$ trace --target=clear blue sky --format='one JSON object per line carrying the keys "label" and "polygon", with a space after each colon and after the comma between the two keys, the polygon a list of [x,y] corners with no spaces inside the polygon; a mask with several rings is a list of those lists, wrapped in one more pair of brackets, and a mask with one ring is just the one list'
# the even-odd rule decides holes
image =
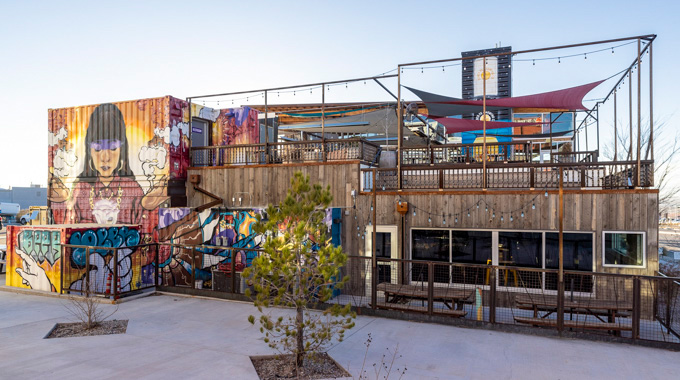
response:
{"label": "clear blue sky", "polygon": [[[654,45],[655,81],[655,119],[667,118],[675,131],[678,124],[673,118],[679,107],[676,97],[680,7],[674,1],[535,1],[420,1],[342,1],[254,2],[118,1],[114,2],[68,1],[50,2],[0,0],[0,35],[0,187],[47,184],[47,109],[168,95],[183,98],[196,95],[368,76],[394,69],[398,63],[456,57],[463,51],[491,47],[500,42],[517,50],[653,33],[660,35]],[[582,59],[535,66],[514,64],[515,95],[519,95],[581,84],[610,75],[623,68],[632,56],[623,59],[623,47],[618,61],[609,56]],[[452,69],[445,74],[409,72],[403,83],[454,96],[460,96],[460,76]],[[350,89],[343,95],[337,90],[327,101],[389,97],[377,90]],[[306,99],[289,95],[281,102],[300,102]]]}

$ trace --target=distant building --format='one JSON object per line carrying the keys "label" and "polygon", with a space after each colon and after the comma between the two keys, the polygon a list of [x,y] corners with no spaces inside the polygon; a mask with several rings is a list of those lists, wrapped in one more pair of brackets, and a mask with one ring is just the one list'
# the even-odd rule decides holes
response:
{"label": "distant building", "polygon": [[47,206],[47,188],[40,185],[32,185],[29,187],[11,187],[8,189],[0,189],[0,202],[18,203],[21,209],[27,209],[31,206]]}

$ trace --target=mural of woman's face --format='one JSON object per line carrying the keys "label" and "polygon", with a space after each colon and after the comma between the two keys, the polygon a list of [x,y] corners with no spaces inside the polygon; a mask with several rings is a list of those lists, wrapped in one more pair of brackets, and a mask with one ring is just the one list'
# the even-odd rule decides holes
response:
{"label": "mural of woman's face", "polygon": [[120,161],[120,154],[121,140],[98,140],[92,142],[90,145],[90,154],[92,158],[92,162],[94,169],[98,172],[100,177],[109,178],[113,176],[113,173],[118,166]]}

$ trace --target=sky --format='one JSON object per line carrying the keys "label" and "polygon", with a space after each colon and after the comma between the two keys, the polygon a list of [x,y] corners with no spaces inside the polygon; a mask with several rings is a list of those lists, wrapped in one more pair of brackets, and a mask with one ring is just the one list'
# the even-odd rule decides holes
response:
{"label": "sky", "polygon": [[[393,70],[401,63],[459,57],[462,51],[494,47],[498,44],[520,50],[657,33],[658,37],[654,44],[654,119],[667,121],[666,132],[670,137],[679,130],[676,118],[680,105],[675,99],[680,28],[677,21],[680,5],[670,1],[571,1],[567,2],[523,1],[436,1],[239,1],[121,1],[111,2],[71,1],[0,1],[0,55],[0,188],[47,183],[47,121],[48,109],[171,95],[182,99],[200,95],[365,77]],[[513,94],[522,95],[578,85],[612,76],[632,62],[635,44],[609,51],[559,60],[514,62],[513,67]],[[450,96],[460,96],[460,67],[438,67],[421,70],[419,66],[404,73],[402,84]],[[392,100],[375,84],[359,82],[330,88],[325,101]],[[320,91],[277,94],[276,103],[320,102]],[[263,104],[263,99],[255,97],[246,99],[212,98],[205,105],[224,108],[236,104]],[[553,58],[561,54],[582,54],[598,49],[592,47],[557,53],[537,54],[526,58]],[[396,93],[396,80],[384,80],[389,89]],[[603,142],[611,138],[611,131],[602,126]],[[600,98],[606,87],[585,98]],[[614,118],[603,115],[603,125]],[[405,91],[404,99],[417,99]]]}

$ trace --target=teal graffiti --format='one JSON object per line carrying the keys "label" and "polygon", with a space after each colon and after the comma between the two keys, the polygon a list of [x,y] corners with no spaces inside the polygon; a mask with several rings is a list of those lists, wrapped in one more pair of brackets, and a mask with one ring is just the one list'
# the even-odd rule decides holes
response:
{"label": "teal graffiti", "polygon": [[54,265],[61,257],[60,242],[60,232],[52,230],[24,230],[20,232],[21,236],[18,240],[19,249],[32,257],[36,261],[41,264],[47,261],[50,265]]}

